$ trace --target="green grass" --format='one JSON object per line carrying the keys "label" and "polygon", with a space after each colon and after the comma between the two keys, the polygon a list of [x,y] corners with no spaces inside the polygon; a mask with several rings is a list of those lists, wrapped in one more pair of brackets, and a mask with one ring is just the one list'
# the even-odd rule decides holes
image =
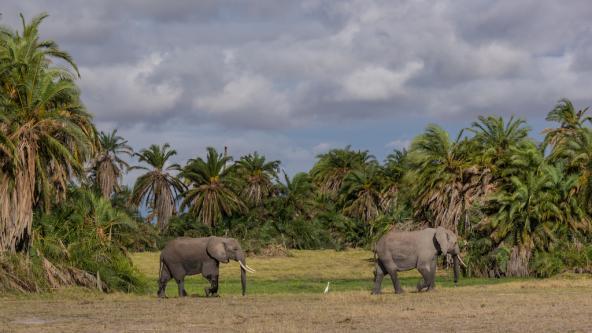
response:
{"label": "green grass", "polygon": [[[258,271],[254,274],[248,274],[247,281],[247,294],[297,294],[310,293],[315,294],[322,293],[328,281],[331,281],[331,292],[358,291],[364,291],[369,293],[373,285],[373,272],[372,253],[364,250],[354,249],[340,252],[330,250],[308,251],[292,250],[291,256],[270,258],[262,257],[249,258],[247,263]],[[151,253],[136,253],[131,256],[137,268],[144,273],[149,281],[149,293],[155,294],[157,290],[157,283],[159,264],[159,252]],[[219,287],[219,294],[240,294],[241,290],[240,281],[240,271],[237,263],[221,264]],[[208,282],[200,275],[186,277],[185,286],[188,293],[193,296],[204,296],[204,288],[209,286]],[[458,287],[478,285],[489,285],[521,280],[515,279],[460,278]],[[399,273],[403,288],[407,291],[414,291],[420,276],[416,270]],[[445,288],[454,287],[451,271],[439,270],[436,282],[437,287]],[[175,282],[171,280],[167,287],[167,297],[177,297],[177,287]],[[383,282],[383,291],[389,293],[393,291],[391,280],[387,275]]]}

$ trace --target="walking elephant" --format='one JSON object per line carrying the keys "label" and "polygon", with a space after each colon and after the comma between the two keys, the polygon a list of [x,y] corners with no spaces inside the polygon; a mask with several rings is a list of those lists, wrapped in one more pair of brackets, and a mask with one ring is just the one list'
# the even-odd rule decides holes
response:
{"label": "walking elephant", "polygon": [[372,294],[380,294],[382,281],[385,274],[390,274],[396,294],[403,292],[397,273],[417,268],[422,277],[417,285],[417,290],[422,291],[423,289],[432,290],[435,286],[436,262],[437,256],[441,254],[449,254],[453,255],[454,275],[454,284],[458,282],[459,268],[459,262],[464,264],[459,256],[460,252],[456,236],[453,232],[442,227],[428,228],[422,230],[406,232],[391,230],[378,241],[375,248],[376,265],[375,270],[375,283]]}
{"label": "walking elephant", "polygon": [[245,255],[239,243],[236,239],[231,238],[213,237],[191,238],[185,237],[177,238],[169,242],[161,252],[160,259],[160,268],[158,297],[165,298],[165,291],[167,282],[171,279],[175,280],[178,286],[179,297],[183,297],[187,295],[184,286],[184,282],[185,276],[189,275],[202,274],[211,284],[211,288],[205,288],[205,293],[207,297],[212,296],[217,296],[218,288],[219,266],[220,262],[227,263],[231,260],[238,261],[241,267],[241,276],[242,294],[245,295],[246,289],[246,272],[255,272],[246,263]]}

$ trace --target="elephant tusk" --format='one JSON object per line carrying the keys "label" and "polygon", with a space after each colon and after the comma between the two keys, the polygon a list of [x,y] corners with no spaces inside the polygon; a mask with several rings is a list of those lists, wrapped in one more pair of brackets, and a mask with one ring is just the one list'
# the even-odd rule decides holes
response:
{"label": "elephant tusk", "polygon": [[460,256],[461,255],[457,255],[457,257],[460,263],[466,268],[467,266],[464,262]]}
{"label": "elephant tusk", "polygon": [[256,272],[257,271],[253,269],[249,266],[245,264],[248,269],[253,273],[254,273]]}
{"label": "elephant tusk", "polygon": [[241,262],[239,261],[240,266],[246,271],[251,272],[249,273],[253,273],[256,271],[254,270],[249,267],[245,265]]}

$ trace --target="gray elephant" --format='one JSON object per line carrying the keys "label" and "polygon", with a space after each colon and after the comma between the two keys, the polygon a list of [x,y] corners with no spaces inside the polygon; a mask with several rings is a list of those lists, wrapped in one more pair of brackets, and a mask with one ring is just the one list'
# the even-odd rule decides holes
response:
{"label": "gray elephant", "polygon": [[187,295],[184,286],[184,278],[188,275],[193,275],[201,273],[211,284],[211,288],[205,288],[205,293],[207,297],[212,296],[217,296],[218,288],[219,266],[220,262],[227,263],[231,260],[238,261],[241,267],[241,276],[242,294],[245,295],[246,289],[246,272],[253,272],[255,271],[246,265],[245,255],[237,239],[229,238],[215,237],[196,238],[181,237],[170,241],[161,252],[160,259],[160,269],[158,297],[165,297],[166,284],[171,278],[175,280],[178,286],[179,297],[183,297]]}
{"label": "gray elephant", "polygon": [[428,228],[422,230],[406,232],[391,230],[378,241],[375,248],[376,265],[375,270],[375,283],[372,294],[380,294],[382,281],[385,274],[390,274],[396,294],[403,292],[397,275],[398,271],[405,271],[417,268],[422,277],[417,285],[417,290],[422,291],[423,289],[432,290],[435,286],[436,262],[437,256],[441,254],[449,254],[453,256],[454,274],[454,284],[458,282],[459,266],[459,261],[464,265],[459,255],[460,251],[457,241],[457,237],[453,232],[442,227]]}

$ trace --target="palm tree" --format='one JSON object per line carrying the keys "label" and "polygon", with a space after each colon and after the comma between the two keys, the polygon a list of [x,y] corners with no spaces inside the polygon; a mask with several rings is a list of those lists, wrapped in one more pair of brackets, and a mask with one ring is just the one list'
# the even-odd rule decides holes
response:
{"label": "palm tree", "polygon": [[279,204],[275,209],[280,212],[276,214],[283,219],[288,220],[304,216],[311,219],[315,212],[315,205],[314,194],[315,188],[311,178],[308,173],[301,172],[296,174],[291,178],[284,172],[284,183],[280,182],[276,185],[278,189],[278,194]]}
{"label": "palm tree", "polygon": [[338,195],[345,177],[353,170],[360,170],[369,164],[375,163],[375,158],[366,151],[353,151],[349,145],[342,149],[333,149],[326,153],[316,156],[320,159],[313,167],[310,172],[311,176],[318,185],[322,194],[328,195],[333,198]]}
{"label": "palm tree", "polygon": [[[489,238],[499,246],[507,246],[511,248],[506,275],[511,276],[529,276],[528,266],[532,253],[536,248],[545,249],[557,236],[556,230],[563,225],[572,226],[573,218],[565,214],[577,211],[562,211],[562,208],[578,208],[572,206],[565,188],[561,183],[566,180],[560,175],[561,171],[552,166],[544,164],[540,153],[540,164],[536,167],[527,169],[522,175],[510,177],[510,182],[490,198],[486,205],[495,211],[482,225],[490,229]],[[564,202],[568,202],[567,207]]]}
{"label": "palm tree", "polygon": [[548,176],[548,188],[551,189],[552,199],[558,209],[548,218],[553,218],[556,222],[554,232],[563,236],[570,241],[575,241],[576,237],[582,234],[582,232],[590,232],[591,222],[590,216],[586,210],[586,206],[577,195],[579,183],[579,176],[576,174],[570,174],[566,169],[564,163],[560,163],[547,167],[546,172]]}
{"label": "palm tree", "polygon": [[406,177],[406,181],[415,197],[413,202],[416,218],[427,221],[433,226],[443,226],[459,232],[467,230],[470,226],[468,213],[474,202],[484,196],[491,188],[489,184],[491,178],[488,170],[472,163],[470,156],[471,150],[467,147],[473,144],[467,140],[460,140],[460,134],[456,141],[451,141],[447,132],[436,125],[429,125],[424,133],[413,140],[407,159],[408,166],[410,171]]}
{"label": "palm tree", "polygon": [[112,194],[120,189],[119,182],[123,174],[129,167],[128,163],[119,157],[123,154],[130,156],[133,154],[133,150],[122,137],[117,135],[117,130],[115,129],[109,133],[100,132],[99,135],[100,148],[101,150],[97,157],[91,172],[91,176],[94,180],[104,198],[110,198]]}
{"label": "palm tree", "polygon": [[207,147],[207,159],[198,158],[189,160],[187,164],[183,169],[180,174],[189,188],[183,195],[182,208],[188,207],[190,212],[198,216],[202,223],[209,226],[213,226],[217,223],[225,216],[229,216],[236,212],[243,211],[245,207],[244,203],[233,190],[236,186],[237,181],[232,174],[234,166],[226,167],[227,163],[233,159],[229,156],[224,156],[211,147]]}
{"label": "palm tree", "polygon": [[355,170],[351,172],[345,177],[341,191],[344,203],[343,213],[347,216],[359,219],[365,224],[369,224],[379,216],[381,212],[380,208],[382,183],[380,177],[380,169],[376,166],[370,166],[362,170]]}
{"label": "palm tree", "polygon": [[559,141],[554,148],[552,153],[549,157],[551,161],[563,161],[566,165],[567,171],[571,174],[576,174],[578,178],[577,187],[577,192],[583,202],[586,206],[589,212],[592,212],[592,130],[586,128],[582,128],[572,134],[572,139]]}
{"label": "palm tree", "polygon": [[303,215],[311,217],[313,214],[315,202],[314,197],[315,188],[309,174],[304,172],[300,172],[294,175],[291,180],[284,171],[284,180],[285,184],[278,184],[280,191],[280,195],[283,199],[283,207],[292,207],[294,210],[294,216],[291,218]]}
{"label": "palm tree", "polygon": [[592,121],[592,118],[585,116],[588,108],[576,111],[574,105],[569,99],[564,98],[563,97],[547,115],[546,120],[559,123],[560,127],[556,128],[547,128],[542,132],[545,134],[544,147],[551,145],[555,146],[565,144],[565,139],[566,140],[572,137],[580,130],[584,127],[584,122],[588,121]]}
{"label": "palm tree", "polygon": [[527,139],[530,128],[526,126],[524,120],[512,117],[505,123],[502,117],[485,116],[479,116],[478,121],[472,123],[472,127],[467,130],[475,134],[472,140],[476,146],[475,148],[479,153],[479,163],[491,169],[494,174],[504,169],[504,166],[508,163],[507,159],[509,150]]}
{"label": "palm tree", "polygon": [[528,264],[537,240],[536,236],[546,231],[544,220],[541,221],[540,208],[549,208],[550,204],[544,194],[547,179],[531,170],[527,174],[525,179],[521,179],[515,176],[511,177],[511,188],[497,193],[491,200],[489,204],[499,207],[497,213],[487,223],[492,230],[489,237],[497,244],[503,242],[512,248],[506,273],[510,276],[529,276]]}
{"label": "palm tree", "polygon": [[408,153],[406,149],[400,150],[395,150],[386,157],[384,165],[382,169],[383,187],[381,191],[381,199],[380,206],[383,211],[387,212],[391,210],[396,206],[401,183],[402,183],[404,176],[408,171],[406,160]]}
{"label": "palm tree", "polygon": [[167,228],[169,220],[176,210],[176,200],[180,193],[184,191],[185,187],[181,180],[171,173],[180,171],[180,166],[176,164],[168,164],[169,159],[176,154],[176,150],[170,149],[170,144],[166,143],[161,147],[157,145],[151,145],[148,149],[144,149],[134,155],[142,162],[148,164],[150,168],[142,166],[132,167],[136,169],[146,170],[148,172],[137,178],[132,193],[131,202],[135,205],[139,205],[143,202],[150,210],[147,220],[151,222],[156,215],[158,228],[163,231]]}
{"label": "palm tree", "polygon": [[273,188],[273,180],[277,180],[280,161],[275,160],[275,161],[266,162],[265,157],[255,152],[254,153],[244,156],[238,161],[236,163],[236,171],[238,176],[244,183],[241,194],[245,201],[254,206],[259,206],[263,203],[263,199],[269,196]]}
{"label": "palm tree", "polygon": [[[39,25],[48,14],[41,14],[27,24],[21,14],[22,33],[5,29],[0,30],[0,63],[2,67],[0,87],[1,110],[0,141],[1,149],[0,164],[0,251],[27,251],[30,241],[33,207],[39,207],[47,211],[52,201],[63,200],[70,180],[73,176],[84,177],[83,165],[94,152],[96,131],[91,121],[91,116],[84,110],[74,78],[78,73],[77,67],[68,54],[60,50],[55,42],[50,40],[39,40]],[[51,67],[52,59],[63,60],[71,68]]]}

